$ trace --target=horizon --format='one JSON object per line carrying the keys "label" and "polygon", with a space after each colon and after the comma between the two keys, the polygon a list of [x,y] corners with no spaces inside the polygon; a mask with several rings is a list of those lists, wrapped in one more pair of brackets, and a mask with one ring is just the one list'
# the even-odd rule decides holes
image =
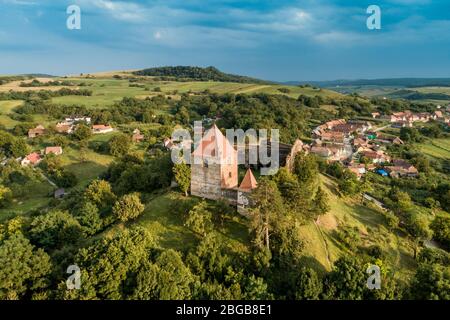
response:
{"label": "horizon", "polygon": [[[223,72],[279,82],[414,78],[444,78],[449,77],[450,25],[450,3],[445,1],[415,0],[344,1],[338,0],[268,1],[211,1],[206,6],[195,0],[182,2],[177,0],[163,1],[62,0],[57,2],[45,0],[38,3],[32,0],[0,0],[0,74],[51,74],[60,75],[149,68],[153,66],[179,65],[214,66]],[[368,7],[375,4],[381,9],[381,30],[371,30],[367,27]],[[74,4],[80,7],[80,29],[69,30],[66,22],[71,15],[67,8]]]}

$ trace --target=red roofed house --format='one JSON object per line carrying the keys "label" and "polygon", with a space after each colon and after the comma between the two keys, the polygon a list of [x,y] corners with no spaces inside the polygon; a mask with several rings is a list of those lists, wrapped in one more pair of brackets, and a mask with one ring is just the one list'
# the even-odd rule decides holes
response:
{"label": "red roofed house", "polygon": [[52,147],[46,147],[45,150],[45,155],[53,154],[57,155],[61,155],[63,153],[62,148],[63,147],[58,146],[54,146]]}
{"label": "red roofed house", "polygon": [[38,153],[34,152],[27,156],[21,161],[21,165],[24,166],[30,165],[34,166],[38,164],[42,161],[42,159],[40,155]]}
{"label": "red roofed house", "polygon": [[107,125],[93,125],[92,128],[94,134],[99,134],[111,132],[114,130],[111,126]]}

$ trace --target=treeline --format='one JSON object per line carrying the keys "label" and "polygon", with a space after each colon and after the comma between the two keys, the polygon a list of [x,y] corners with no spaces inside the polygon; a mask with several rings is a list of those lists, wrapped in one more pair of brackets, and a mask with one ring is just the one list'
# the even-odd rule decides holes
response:
{"label": "treeline", "polygon": [[70,81],[65,80],[61,81],[55,80],[56,81],[52,81],[42,82],[37,79],[34,79],[30,82],[24,82],[20,83],[20,87],[37,87],[56,86],[76,86],[76,84]]}
{"label": "treeline", "polygon": [[4,92],[0,93],[0,100],[29,100],[33,98],[44,99],[44,100],[49,99],[55,97],[67,96],[71,95],[86,96],[91,96],[93,91],[86,89],[79,89],[61,88],[61,89],[54,91],[49,90],[29,91],[20,92],[16,91]]}
{"label": "treeline", "polygon": [[170,79],[176,81],[190,80],[203,81],[237,82],[238,83],[267,83],[269,82],[244,76],[223,73],[214,67],[211,66],[206,68],[189,66],[168,66],[164,67],[151,68],[133,72],[133,74],[141,76],[166,77],[165,79]]}

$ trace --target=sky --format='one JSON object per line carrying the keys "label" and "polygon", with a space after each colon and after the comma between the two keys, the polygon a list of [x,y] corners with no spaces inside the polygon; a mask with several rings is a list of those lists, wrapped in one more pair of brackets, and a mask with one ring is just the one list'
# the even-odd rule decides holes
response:
{"label": "sky", "polygon": [[[450,0],[250,0],[246,1],[228,0],[145,0],[139,1],[89,0],[0,0],[0,74],[40,73],[62,75],[174,65],[214,66],[225,72],[250,76],[275,81],[394,78],[403,77],[450,77]],[[381,8],[381,30],[369,30],[365,22],[370,15],[366,11],[371,4]],[[78,5],[81,11],[81,30],[67,29],[68,5]]]}

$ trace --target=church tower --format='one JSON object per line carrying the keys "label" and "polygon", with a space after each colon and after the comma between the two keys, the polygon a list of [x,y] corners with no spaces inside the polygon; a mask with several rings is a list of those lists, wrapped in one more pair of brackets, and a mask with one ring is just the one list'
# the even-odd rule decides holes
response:
{"label": "church tower", "polygon": [[200,197],[215,200],[223,198],[224,190],[237,188],[238,184],[238,175],[237,152],[215,124],[212,128],[206,133],[192,154],[191,165],[191,194]]}

